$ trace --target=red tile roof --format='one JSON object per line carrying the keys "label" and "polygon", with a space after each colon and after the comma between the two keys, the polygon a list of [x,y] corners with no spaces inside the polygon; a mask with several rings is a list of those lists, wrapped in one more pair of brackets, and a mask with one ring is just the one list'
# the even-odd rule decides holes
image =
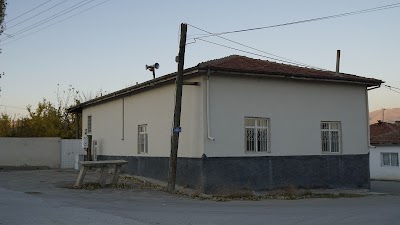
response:
{"label": "red tile roof", "polygon": [[212,60],[198,64],[197,69],[209,69],[219,71],[231,72],[259,74],[264,76],[279,75],[294,78],[306,78],[326,80],[330,80],[345,81],[365,83],[370,86],[375,85],[379,85],[384,82],[381,80],[342,73],[336,74],[336,72],[331,71],[314,69],[273,62],[265,60],[255,59],[237,55],[231,55],[223,58]]}
{"label": "red tile roof", "polygon": [[[356,83],[363,84],[367,86],[377,86],[384,82],[383,81],[376,79],[357,76],[343,73],[337,74],[331,71],[313,69],[278,63],[265,60],[255,59],[237,55],[233,55],[222,58],[213,60],[201,63],[196,66],[185,69],[186,76],[195,74],[200,75],[199,71],[204,72],[208,70],[217,71],[223,73],[230,73],[242,75],[254,75],[268,77],[277,77],[275,76],[297,79],[310,79],[327,81],[344,82]],[[83,108],[92,105],[99,104],[105,101],[109,101],[117,98],[153,88],[164,83],[171,82],[175,79],[177,73],[171,73],[127,88],[90,100],[72,107],[67,110],[70,112],[81,112]],[[194,71],[196,73],[189,73]]]}
{"label": "red tile roof", "polygon": [[378,123],[370,125],[370,141],[371,145],[400,145],[400,122],[392,123],[382,122],[378,122]]}

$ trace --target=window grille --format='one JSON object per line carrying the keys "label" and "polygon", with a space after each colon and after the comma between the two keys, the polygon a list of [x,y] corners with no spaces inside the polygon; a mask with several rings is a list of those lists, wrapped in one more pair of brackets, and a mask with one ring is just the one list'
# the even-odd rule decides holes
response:
{"label": "window grille", "polygon": [[269,128],[268,127],[269,120],[264,118],[245,118],[244,124],[245,126],[245,148],[246,152],[267,152],[269,151],[268,144],[268,136],[269,138],[268,132]]}
{"label": "window grille", "polygon": [[143,125],[139,125],[138,128],[138,154],[143,153],[148,153],[148,140],[147,125],[145,124]]}
{"label": "window grille", "polygon": [[88,119],[87,122],[87,132],[90,134],[92,131],[92,116],[90,115],[86,118]]}
{"label": "window grille", "polygon": [[398,153],[381,153],[381,166],[393,166],[398,167],[399,165]]}
{"label": "window grille", "polygon": [[321,122],[321,131],[322,151],[324,153],[340,153],[341,151],[341,123],[339,122]]}

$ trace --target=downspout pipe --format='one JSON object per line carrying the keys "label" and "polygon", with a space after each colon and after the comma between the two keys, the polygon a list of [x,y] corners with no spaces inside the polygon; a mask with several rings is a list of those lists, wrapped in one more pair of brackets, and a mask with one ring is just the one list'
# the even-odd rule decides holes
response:
{"label": "downspout pipe", "polygon": [[214,139],[216,138],[211,137],[210,124],[210,87],[209,89],[210,83],[209,79],[210,73],[210,69],[208,69],[207,73],[206,90],[206,114],[207,132],[207,138],[212,141],[216,140]]}
{"label": "downspout pipe", "polygon": [[372,87],[368,89],[367,87],[365,93],[366,104],[367,120],[367,129],[368,143],[368,147],[371,148],[376,148],[376,147],[371,145],[370,140],[370,123],[369,112],[369,108],[368,91],[381,87],[380,86],[382,85],[377,85],[379,86]]}

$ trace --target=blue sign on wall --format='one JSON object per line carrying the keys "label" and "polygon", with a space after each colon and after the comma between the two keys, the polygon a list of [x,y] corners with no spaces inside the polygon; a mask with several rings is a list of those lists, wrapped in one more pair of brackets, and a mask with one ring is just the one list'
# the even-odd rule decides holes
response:
{"label": "blue sign on wall", "polygon": [[173,133],[179,133],[183,130],[182,129],[181,127],[176,127],[174,128],[173,129]]}

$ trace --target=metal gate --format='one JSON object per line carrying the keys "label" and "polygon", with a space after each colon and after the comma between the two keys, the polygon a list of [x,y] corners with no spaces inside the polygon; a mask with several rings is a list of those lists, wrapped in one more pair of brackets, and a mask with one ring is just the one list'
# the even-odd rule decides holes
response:
{"label": "metal gate", "polygon": [[82,140],[80,139],[62,139],[61,142],[61,168],[74,168],[76,162],[75,162],[78,157],[79,160],[79,155],[82,155],[86,153],[82,147]]}

